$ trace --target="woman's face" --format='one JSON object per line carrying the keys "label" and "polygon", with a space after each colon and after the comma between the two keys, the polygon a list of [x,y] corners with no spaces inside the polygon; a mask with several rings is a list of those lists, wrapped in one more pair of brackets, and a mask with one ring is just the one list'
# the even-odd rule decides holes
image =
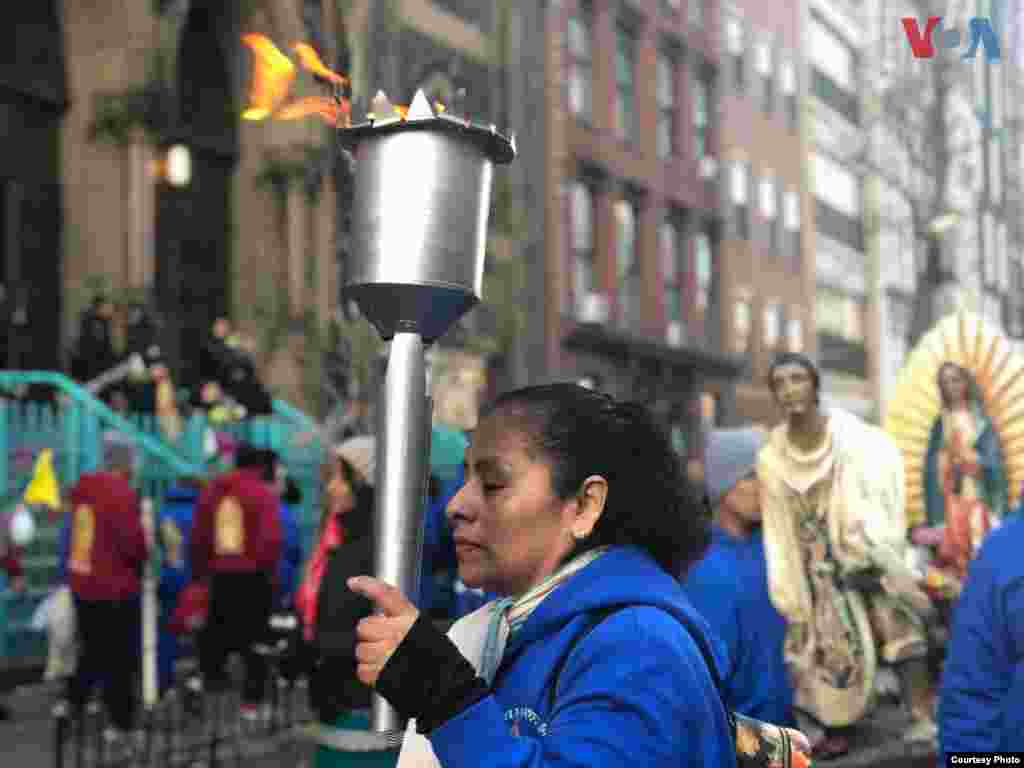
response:
{"label": "woman's face", "polygon": [[521,424],[499,410],[486,418],[478,425],[466,456],[466,482],[449,503],[447,511],[454,537],[460,577],[466,585],[508,595],[522,594],[551,574],[574,545],[574,531],[581,536],[590,533],[597,519],[580,513],[584,506],[576,497],[566,500],[558,499],[552,487],[550,466],[541,454],[528,450],[530,446]]}
{"label": "woman's face", "polygon": [[332,515],[344,515],[353,509],[355,503],[353,489],[339,463],[335,461],[324,466],[325,488],[328,510]]}
{"label": "woman's face", "polygon": [[967,382],[963,374],[960,369],[954,366],[945,366],[940,375],[940,384],[949,402],[956,404],[962,403],[966,399],[967,391]]}

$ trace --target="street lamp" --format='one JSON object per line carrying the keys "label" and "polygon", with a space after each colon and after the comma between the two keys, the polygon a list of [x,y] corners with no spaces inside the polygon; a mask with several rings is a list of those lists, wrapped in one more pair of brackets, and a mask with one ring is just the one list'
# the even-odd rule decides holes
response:
{"label": "street lamp", "polygon": [[190,149],[186,145],[176,144],[167,149],[165,167],[165,177],[169,184],[177,188],[182,188],[188,186],[191,180],[192,169]]}

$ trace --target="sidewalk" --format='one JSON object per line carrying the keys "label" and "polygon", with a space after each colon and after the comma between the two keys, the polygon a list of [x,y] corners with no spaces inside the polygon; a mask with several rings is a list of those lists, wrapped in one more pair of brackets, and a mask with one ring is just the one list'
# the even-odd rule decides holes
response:
{"label": "sidewalk", "polygon": [[[3,764],[23,768],[52,768],[54,764],[54,725],[51,710],[57,691],[53,686],[43,684],[18,688],[7,698],[14,714],[13,722],[0,723],[0,742],[4,757]],[[906,724],[906,716],[897,708],[885,708],[856,728],[853,734],[853,750],[845,757],[830,761],[816,761],[816,765],[834,768],[931,768],[937,764],[933,750],[924,745],[904,743],[899,735]],[[243,763],[248,768],[268,768],[286,765],[296,768],[309,768],[316,747],[296,738],[290,745],[287,739],[280,737],[246,738]],[[233,753],[225,752],[225,767],[232,765]]]}
{"label": "sidewalk", "polygon": [[[6,702],[12,711],[12,721],[0,723],[0,751],[3,755],[3,765],[21,768],[52,768],[55,764],[55,726],[52,709],[60,688],[51,684],[38,684],[17,688],[7,696]],[[283,735],[245,734],[242,761],[246,768],[268,768],[286,764],[295,768],[306,768],[316,748],[309,744],[305,744],[297,738],[291,739]],[[234,753],[227,748],[221,751],[224,768],[234,765]],[[66,768],[75,768],[72,762],[66,764]]]}

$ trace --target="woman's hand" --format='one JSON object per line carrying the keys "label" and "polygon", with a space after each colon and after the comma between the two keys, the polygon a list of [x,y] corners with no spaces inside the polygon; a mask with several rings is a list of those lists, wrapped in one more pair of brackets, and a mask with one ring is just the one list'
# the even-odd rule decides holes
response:
{"label": "woman's hand", "polygon": [[357,637],[356,654],[358,679],[367,686],[374,687],[385,665],[409,632],[419,616],[419,610],[397,589],[377,579],[367,576],[358,576],[348,580],[347,585],[351,590],[368,598],[381,613],[361,620],[357,626]]}

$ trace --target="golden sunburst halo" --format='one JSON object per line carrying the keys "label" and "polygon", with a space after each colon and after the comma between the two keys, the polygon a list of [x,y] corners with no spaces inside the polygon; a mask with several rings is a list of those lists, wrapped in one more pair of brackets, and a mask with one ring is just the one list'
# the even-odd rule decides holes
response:
{"label": "golden sunburst halo", "polygon": [[892,396],[884,406],[883,427],[896,442],[904,457],[906,473],[906,517],[910,526],[926,521],[924,482],[924,472],[930,431],[940,411],[940,398],[936,382],[939,366],[948,361],[958,364],[970,372],[976,380],[985,408],[1000,442],[1006,467],[1010,509],[1016,505],[1024,478],[1024,359],[1013,351],[1008,341],[1002,333],[978,315],[961,310],[945,317],[923,337],[908,357],[905,365],[898,375]]}

